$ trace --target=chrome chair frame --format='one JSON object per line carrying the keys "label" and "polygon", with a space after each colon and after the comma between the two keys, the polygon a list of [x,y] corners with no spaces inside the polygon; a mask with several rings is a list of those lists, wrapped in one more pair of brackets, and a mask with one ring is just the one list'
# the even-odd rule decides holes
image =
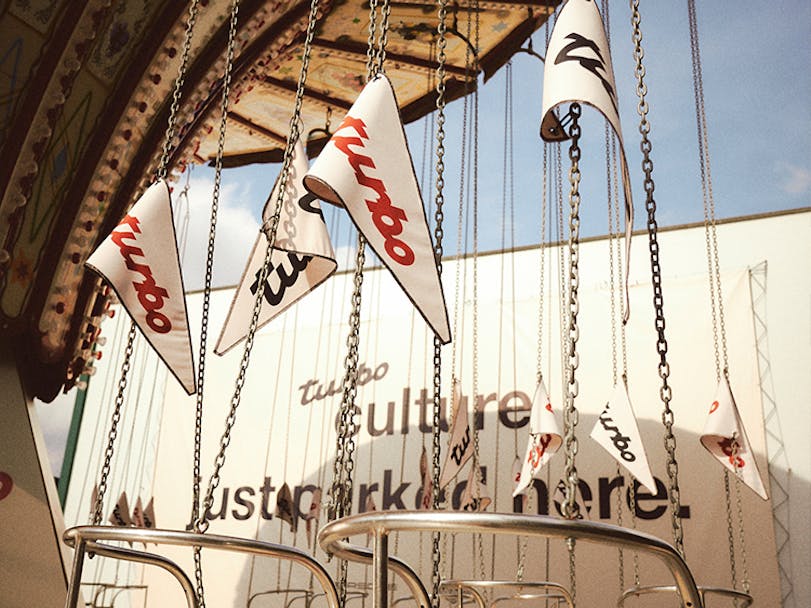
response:
{"label": "chrome chair frame", "polygon": [[487,513],[470,513],[443,511],[397,511],[374,512],[352,515],[326,524],[318,534],[319,543],[324,551],[340,558],[355,561],[358,548],[345,540],[355,535],[374,534],[373,569],[373,608],[388,608],[388,571],[389,567],[388,534],[397,531],[415,531],[484,533],[547,537],[564,539],[571,538],[595,543],[621,547],[652,555],[660,559],[672,574],[683,605],[687,608],[704,608],[703,600],[691,572],[678,552],[669,544],[651,535],[613,525],[587,521],[573,521],[538,515]]}
{"label": "chrome chair frame", "polygon": [[77,608],[83,567],[86,554],[93,554],[157,566],[172,574],[183,589],[189,608],[198,608],[197,600],[192,582],[182,569],[175,562],[157,554],[110,545],[103,542],[122,541],[133,543],[150,543],[197,547],[253,554],[291,561],[304,567],[316,578],[324,591],[330,608],[338,608],[338,594],[333,581],[322,565],[306,553],[296,548],[257,540],[219,535],[155,529],[133,528],[121,528],[106,526],[77,526],[64,531],[63,541],[75,550],[72,571],[69,583],[66,608]]}
{"label": "chrome chair frame", "polygon": [[[749,608],[754,601],[751,595],[745,592],[727,588],[706,586],[697,586],[703,603],[708,594],[716,595],[733,599],[736,602],[740,602],[735,605],[739,608]],[[617,608],[623,608],[627,599],[633,596],[638,596],[659,593],[675,593],[677,589],[673,586],[662,585],[660,586],[639,586],[633,587],[627,590],[622,594],[617,603]]]}
{"label": "chrome chair frame", "polygon": [[[502,602],[512,600],[551,599],[563,600],[569,608],[574,608],[574,603],[568,590],[562,585],[552,582],[519,581],[511,580],[447,580],[442,582],[440,589],[447,588],[456,588],[466,592],[475,599],[479,608],[487,608],[485,599],[480,590],[485,589],[515,589],[516,593],[510,596],[499,597],[492,601],[490,607],[491,608]],[[554,590],[551,592],[542,593],[538,591],[521,593],[525,590]]]}

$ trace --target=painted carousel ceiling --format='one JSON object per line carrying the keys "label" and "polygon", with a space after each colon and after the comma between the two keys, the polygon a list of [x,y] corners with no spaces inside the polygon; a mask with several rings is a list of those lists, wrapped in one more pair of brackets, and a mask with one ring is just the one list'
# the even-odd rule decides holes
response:
{"label": "painted carousel ceiling", "polygon": [[[96,356],[100,322],[109,309],[111,293],[82,265],[97,243],[108,234],[152,179],[161,154],[188,14],[188,3],[153,0],[0,0],[0,287],[0,335],[16,344],[20,371],[30,394],[48,401],[77,382]],[[224,166],[280,161],[292,109],[310,3],[293,0],[242,0],[224,156]],[[325,128],[340,121],[364,84],[369,17],[368,3],[357,0],[321,0],[302,115],[310,155],[316,154],[326,140]],[[227,42],[230,1],[200,0],[179,112],[178,133],[170,143],[173,167],[210,161],[216,152],[216,135]],[[386,71],[394,85],[405,122],[414,121],[434,109],[437,5],[416,0],[392,0],[389,22]],[[506,62],[557,6],[558,0],[479,2],[480,65],[486,79]],[[469,68],[469,9],[455,3],[448,8],[447,94],[453,100],[476,86]]]}

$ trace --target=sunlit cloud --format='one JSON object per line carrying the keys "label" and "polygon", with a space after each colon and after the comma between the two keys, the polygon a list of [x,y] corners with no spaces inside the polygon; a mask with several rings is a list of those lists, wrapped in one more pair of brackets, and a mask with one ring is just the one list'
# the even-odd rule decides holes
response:
{"label": "sunlit cloud", "polygon": [[811,192],[811,170],[785,162],[778,162],[776,168],[778,173],[782,178],[781,183],[781,187],[784,192],[794,195],[799,195]]}

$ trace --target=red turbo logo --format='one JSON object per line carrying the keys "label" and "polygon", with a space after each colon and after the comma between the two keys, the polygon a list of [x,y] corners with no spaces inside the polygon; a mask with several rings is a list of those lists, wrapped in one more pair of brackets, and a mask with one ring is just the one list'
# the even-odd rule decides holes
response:
{"label": "red turbo logo", "polygon": [[358,183],[373,190],[377,196],[376,200],[364,200],[372,216],[373,223],[384,239],[386,251],[391,258],[403,266],[410,266],[415,260],[414,252],[405,242],[396,237],[403,232],[403,222],[408,221],[405,212],[401,209],[393,205],[382,180],[369,176],[363,172],[362,167],[375,168],[375,164],[371,157],[360,154],[350,149],[350,146],[365,147],[362,139],[368,139],[365,123],[361,120],[347,115],[337,131],[347,127],[355,130],[359,137],[351,137],[335,135],[332,139],[336,147],[347,156],[349,162],[354,171]]}
{"label": "red turbo logo", "polygon": [[[139,303],[146,312],[146,322],[151,329],[159,334],[167,333],[173,328],[169,318],[158,311],[164,306],[164,300],[169,298],[168,291],[157,285],[154,279],[151,269],[148,265],[138,263],[133,260],[133,256],[145,257],[142,249],[125,243],[125,239],[132,241],[136,240],[135,234],[140,234],[139,223],[138,219],[127,214],[119,225],[112,233],[111,239],[118,247],[128,269],[139,274],[144,278],[142,282],[133,281]],[[132,231],[125,231],[126,227],[130,227]]]}

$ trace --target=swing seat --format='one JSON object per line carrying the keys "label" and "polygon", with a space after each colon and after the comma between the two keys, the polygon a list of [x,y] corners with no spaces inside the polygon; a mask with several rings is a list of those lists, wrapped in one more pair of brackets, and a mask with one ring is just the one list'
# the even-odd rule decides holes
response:
{"label": "swing seat", "polygon": [[[731,599],[736,602],[737,608],[747,608],[752,605],[753,599],[751,595],[745,592],[727,588],[706,586],[698,586],[698,591],[703,603],[707,595],[714,595]],[[623,593],[617,603],[617,608],[624,608],[626,600],[632,597],[638,597],[644,595],[657,594],[676,593],[677,589],[673,586],[637,586],[630,588]]]}
{"label": "swing seat", "polygon": [[460,593],[466,594],[476,602],[478,608],[488,608],[482,591],[486,589],[503,589],[516,591],[511,595],[498,597],[491,602],[490,608],[494,608],[497,604],[513,600],[527,600],[546,599],[557,600],[558,606],[562,601],[570,608],[574,608],[574,603],[568,590],[558,583],[542,581],[541,582],[506,580],[502,581],[496,580],[491,581],[481,580],[445,580],[440,587],[440,592],[445,591],[450,596]]}
{"label": "swing seat", "polygon": [[685,608],[704,608],[703,598],[688,567],[674,547],[656,537],[637,531],[608,524],[586,521],[573,521],[540,515],[453,512],[449,511],[395,511],[381,512],[374,511],[349,516],[326,524],[319,533],[319,543],[324,551],[339,558],[357,562],[357,547],[349,543],[348,538],[357,535],[374,534],[373,568],[374,584],[374,608],[388,608],[387,580],[389,565],[388,534],[403,531],[449,533],[486,533],[566,539],[571,538],[588,542],[626,548],[659,558],[673,575],[676,590]]}
{"label": "swing seat", "polygon": [[66,608],[77,608],[84,560],[87,554],[100,556],[152,565],[162,568],[175,577],[184,592],[189,608],[199,608],[193,584],[181,567],[171,560],[157,554],[106,544],[112,541],[124,541],[130,543],[147,543],[186,546],[247,553],[291,561],[304,567],[317,579],[323,590],[330,608],[339,608],[338,594],[334,583],[323,566],[308,554],[296,548],[257,540],[219,535],[167,530],[102,526],[78,526],[65,530],[63,537],[64,542],[74,549],[74,560],[68,590]]}

